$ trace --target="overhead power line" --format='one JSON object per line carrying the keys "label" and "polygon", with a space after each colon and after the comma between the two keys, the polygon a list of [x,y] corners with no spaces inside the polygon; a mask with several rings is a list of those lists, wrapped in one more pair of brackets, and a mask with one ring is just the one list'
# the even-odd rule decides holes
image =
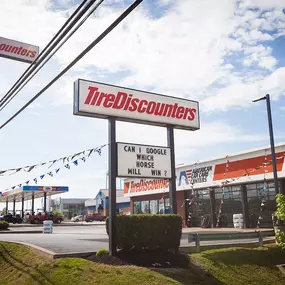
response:
{"label": "overhead power line", "polygon": [[42,65],[37,65],[37,70],[33,70],[26,80],[22,79],[24,80],[22,86],[18,89],[16,93],[12,94],[6,101],[6,102],[2,104],[0,102],[0,111],[4,109],[15,96],[24,88],[27,84],[41,69],[53,56],[66,42],[83,24],[94,12],[104,1],[105,0],[100,0],[88,13],[80,23],[71,31],[57,48],[53,50],[51,54],[40,64]]}
{"label": "overhead power line", "polygon": [[[41,63],[50,53],[62,39],[79,20],[94,3],[97,0],[87,0],[83,0],[81,4],[78,7],[68,19],[44,49],[40,53],[33,62],[21,76],[11,88],[3,97],[0,101],[1,110],[12,100],[9,100],[17,90],[23,83]],[[25,85],[28,83],[27,81]],[[86,4],[87,1],[89,2]]]}
{"label": "overhead power line", "polygon": [[0,128],[1,129],[14,119],[23,111],[33,102],[40,96],[59,79],[73,66],[83,57],[95,46],[107,36],[112,30],[130,14],[143,0],[137,0],[127,8],[110,26],[106,29],[87,47],[71,62],[56,76],[42,89],[32,98],[21,108],[12,116],[1,125]]}

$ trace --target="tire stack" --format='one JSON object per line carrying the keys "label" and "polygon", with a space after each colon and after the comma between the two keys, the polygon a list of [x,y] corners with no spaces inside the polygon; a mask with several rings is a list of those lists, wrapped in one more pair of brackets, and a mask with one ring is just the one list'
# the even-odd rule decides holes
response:
{"label": "tire stack", "polygon": [[233,220],[234,228],[243,228],[244,226],[243,214],[234,214],[233,216]]}

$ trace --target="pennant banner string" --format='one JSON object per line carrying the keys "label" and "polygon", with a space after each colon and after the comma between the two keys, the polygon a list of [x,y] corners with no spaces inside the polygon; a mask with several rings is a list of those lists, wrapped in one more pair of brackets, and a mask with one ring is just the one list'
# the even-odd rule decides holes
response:
{"label": "pennant banner string", "polygon": [[[101,154],[102,148],[103,148],[109,144],[105,144],[98,147],[92,149],[88,149],[74,154],[56,159],[44,162],[38,164],[25,166],[23,167],[13,168],[5,170],[0,170],[0,176],[2,176],[6,173],[9,173],[9,175],[12,175],[17,173],[21,171],[22,170],[26,172],[29,172],[37,168],[38,167],[43,166],[47,164],[51,164],[50,165],[48,168],[52,167],[54,164],[61,161],[62,161],[64,165],[66,161],[70,162],[71,161],[76,157],[80,156],[81,155],[86,156],[86,152],[88,154],[88,158],[95,150],[100,156]],[[84,161],[86,161],[82,159],[83,158],[80,158]]]}
{"label": "pennant banner string", "polygon": [[[48,175],[48,176],[52,177],[60,171],[60,168],[57,168],[57,169],[47,172],[47,173],[40,176],[38,177],[41,179],[42,179]],[[104,145],[99,148],[94,149],[93,148],[91,153],[91,150],[86,150],[90,152],[89,153],[87,156],[89,157],[92,152],[95,151],[100,155],[101,155],[101,148],[107,145]],[[74,161],[70,161],[76,166],[78,166],[78,159]],[[38,182],[38,178],[31,179],[35,182],[33,183],[37,184]],[[70,169],[70,164],[67,164],[63,166],[66,167],[64,168]],[[17,187],[15,186],[9,188],[4,191],[2,192],[4,192],[10,189],[14,189]],[[84,163],[86,161],[86,157],[82,157],[81,159]],[[29,184],[31,180],[29,180],[25,182],[25,184]],[[16,186],[20,187],[24,184],[19,184]],[[28,167],[30,166],[26,166],[26,168]],[[73,156],[76,157],[77,155]]]}

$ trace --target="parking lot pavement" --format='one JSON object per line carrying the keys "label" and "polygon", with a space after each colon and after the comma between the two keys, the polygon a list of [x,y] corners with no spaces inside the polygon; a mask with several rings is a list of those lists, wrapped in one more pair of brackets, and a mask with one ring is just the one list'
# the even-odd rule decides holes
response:
{"label": "parking lot pavement", "polygon": [[108,237],[105,229],[105,225],[101,225],[94,227],[75,227],[71,226],[59,227],[55,227],[52,234],[5,234],[0,235],[0,241],[21,242],[28,243],[36,245],[44,248],[56,253],[63,253],[86,252],[90,252],[108,248]]}
{"label": "parking lot pavement", "polygon": [[[51,251],[55,253],[64,253],[87,252],[93,252],[102,249],[108,249],[108,236],[106,233],[105,225],[101,224],[93,227],[85,226],[80,227],[71,225],[53,227],[53,234],[34,233],[36,234],[0,234],[0,240],[2,241],[21,242],[33,244]],[[246,240],[238,240],[201,242],[201,245],[236,244],[253,242],[257,242],[257,239],[250,239]],[[182,235],[181,246],[194,246],[194,243],[189,244],[187,239],[188,235],[184,232]],[[39,227],[34,227],[35,230],[39,230]],[[30,230],[33,228],[29,227],[27,228]]]}
{"label": "parking lot pavement", "polygon": [[[90,226],[101,225],[105,225],[105,222],[94,221],[92,222],[63,222],[60,224],[54,224],[55,227],[62,226]],[[40,224],[28,224],[24,223],[22,224],[10,224],[9,227],[11,228],[28,227],[41,227],[44,225]]]}

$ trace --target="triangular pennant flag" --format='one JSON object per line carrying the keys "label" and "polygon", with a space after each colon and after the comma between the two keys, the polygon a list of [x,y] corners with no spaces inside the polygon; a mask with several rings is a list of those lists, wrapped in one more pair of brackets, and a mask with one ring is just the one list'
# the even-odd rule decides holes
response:
{"label": "triangular pennant flag", "polygon": [[71,159],[72,160],[77,156],[81,154],[82,152],[78,153],[77,153],[72,156]]}
{"label": "triangular pennant flag", "polygon": [[59,160],[52,160],[54,161],[50,161],[49,164],[51,162],[51,165],[47,168],[49,168],[57,162]]}
{"label": "triangular pennant flag", "polygon": [[45,177],[45,173],[44,175],[42,175],[41,174],[40,179],[43,179]]}
{"label": "triangular pennant flag", "polygon": [[49,174],[52,178],[53,177],[53,173],[52,172],[48,172],[48,176]]}
{"label": "triangular pennant flag", "polygon": [[0,171],[0,175],[2,175],[7,171]]}
{"label": "triangular pennant flag", "polygon": [[86,162],[86,157],[82,157],[81,160],[84,162]]}
{"label": "triangular pennant flag", "polygon": [[70,169],[70,165],[69,164],[65,164],[67,165],[63,165],[68,169]]}
{"label": "triangular pennant flag", "polygon": [[55,170],[56,174],[59,172],[60,168],[58,168],[57,170],[56,168],[56,172]]}
{"label": "triangular pennant flag", "polygon": [[95,149],[91,149],[89,152],[88,157],[90,157],[90,156],[94,150]]}
{"label": "triangular pennant flag", "polygon": [[43,163],[41,163],[41,165],[45,165],[47,163],[45,162]]}
{"label": "triangular pennant flag", "polygon": [[15,186],[14,186],[10,188],[14,189],[13,190],[17,187]]}
{"label": "triangular pennant flag", "polygon": [[74,165],[78,166],[78,160],[74,160],[76,161],[73,161]]}
{"label": "triangular pennant flag", "polygon": [[35,165],[31,166],[27,166],[29,167],[28,170],[25,171],[29,172],[35,168],[37,166]]}
{"label": "triangular pennant flag", "polygon": [[37,178],[32,179],[34,180],[35,184],[37,184]]}
{"label": "triangular pennant flag", "polygon": [[27,181],[24,183],[29,184],[30,181]]}
{"label": "triangular pennant flag", "polygon": [[14,168],[15,172],[10,174],[11,175],[16,173],[20,171],[22,168],[17,168],[19,169],[15,169]]}
{"label": "triangular pennant flag", "polygon": [[67,157],[64,157],[63,160],[63,162],[64,164]]}
{"label": "triangular pennant flag", "polygon": [[18,187],[21,187],[22,185],[23,184],[19,184]]}
{"label": "triangular pennant flag", "polygon": [[101,148],[96,148],[95,151],[98,152],[99,155],[101,155]]}

